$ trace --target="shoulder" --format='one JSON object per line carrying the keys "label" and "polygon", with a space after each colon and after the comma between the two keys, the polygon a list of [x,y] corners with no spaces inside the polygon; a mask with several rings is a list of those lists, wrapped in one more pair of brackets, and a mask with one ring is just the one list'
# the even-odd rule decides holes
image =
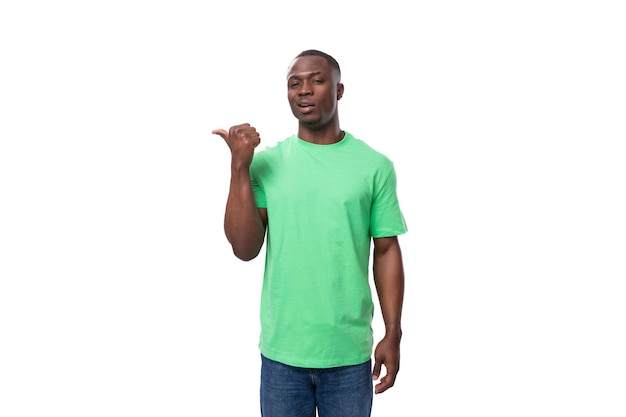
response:
{"label": "shoulder", "polygon": [[255,153],[255,157],[258,155],[268,156],[272,156],[282,152],[293,142],[295,136],[291,136],[273,144],[264,146],[257,148]]}
{"label": "shoulder", "polygon": [[350,145],[355,151],[360,153],[359,157],[364,158],[364,160],[370,163],[374,163],[377,165],[381,165],[390,167],[393,167],[393,163],[391,159],[385,154],[378,150],[373,147],[365,141],[352,135],[346,131],[346,135],[350,140]]}
{"label": "shoulder", "polygon": [[271,165],[276,161],[282,159],[288,148],[293,140],[293,136],[271,145],[256,149],[252,162],[251,169],[258,169],[261,167]]}

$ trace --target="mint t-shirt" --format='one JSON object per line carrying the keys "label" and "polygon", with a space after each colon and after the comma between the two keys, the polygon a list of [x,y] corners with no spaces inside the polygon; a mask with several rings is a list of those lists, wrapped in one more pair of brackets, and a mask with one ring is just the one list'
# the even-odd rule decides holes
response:
{"label": "mint t-shirt", "polygon": [[329,145],[317,145],[302,140],[294,135],[275,145],[256,152],[250,168],[253,188],[257,206],[267,208],[268,218],[265,267],[261,298],[261,334],[259,347],[263,356],[292,366],[324,368],[363,363],[371,357],[373,346],[372,320],[374,308],[369,281],[370,246],[372,237],[396,236],[407,231],[396,193],[396,177],[393,164],[387,157],[347,132],[341,142]]}

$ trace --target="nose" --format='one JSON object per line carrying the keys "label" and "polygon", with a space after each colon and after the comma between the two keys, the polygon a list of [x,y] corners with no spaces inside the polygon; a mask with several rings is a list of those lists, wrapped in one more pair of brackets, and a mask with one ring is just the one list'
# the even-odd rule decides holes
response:
{"label": "nose", "polygon": [[298,91],[298,95],[303,96],[312,94],[312,85],[308,80],[304,80],[301,84],[299,89]]}

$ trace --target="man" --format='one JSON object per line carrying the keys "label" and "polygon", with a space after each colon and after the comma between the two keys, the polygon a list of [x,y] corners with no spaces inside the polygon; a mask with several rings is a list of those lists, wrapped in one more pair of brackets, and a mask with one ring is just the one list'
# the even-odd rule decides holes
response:
{"label": "man", "polygon": [[[400,361],[401,318],[404,290],[404,275],[401,251],[397,236],[407,231],[396,193],[396,175],[391,160],[340,128],[337,104],[344,92],[339,64],[332,56],[318,50],[305,50],[289,65],[287,77],[288,102],[298,122],[298,133],[271,147],[255,152],[261,137],[254,127],[244,124],[212,131],[225,140],[231,151],[231,176],[224,221],[225,233],[236,256],[245,261],[253,259],[259,254],[267,234],[265,269],[261,298],[261,335],[259,345],[261,353],[261,414],[265,417],[313,417],[317,408],[318,416],[362,417],[371,415],[373,392],[382,393],[394,385]],[[373,242],[373,275],[385,327],[385,335],[376,346],[372,368],[373,333],[371,325],[374,309],[368,277],[371,242]],[[380,379],[383,365],[387,371]],[[372,380],[380,380],[374,388]]]}

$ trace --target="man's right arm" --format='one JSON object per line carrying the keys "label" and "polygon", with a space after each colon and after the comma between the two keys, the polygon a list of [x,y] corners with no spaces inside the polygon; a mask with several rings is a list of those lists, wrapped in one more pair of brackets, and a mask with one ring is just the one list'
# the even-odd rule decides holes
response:
{"label": "man's right arm", "polygon": [[252,189],[250,174],[249,170],[255,148],[260,142],[260,137],[255,128],[247,124],[232,126],[229,131],[218,129],[211,132],[220,136],[225,140],[231,151],[231,178],[224,219],[224,228],[226,236],[232,247],[235,255],[241,260],[248,261],[255,258],[259,253],[264,241],[267,222],[267,210],[256,208],[256,203]]}
{"label": "man's right arm", "polygon": [[266,220],[267,218],[266,209],[257,209],[253,193],[248,169],[236,168],[234,166],[231,170],[231,176],[230,187],[225,211],[224,226],[225,234],[233,249],[234,254],[241,260],[248,261],[255,258],[259,253],[264,241]]}

